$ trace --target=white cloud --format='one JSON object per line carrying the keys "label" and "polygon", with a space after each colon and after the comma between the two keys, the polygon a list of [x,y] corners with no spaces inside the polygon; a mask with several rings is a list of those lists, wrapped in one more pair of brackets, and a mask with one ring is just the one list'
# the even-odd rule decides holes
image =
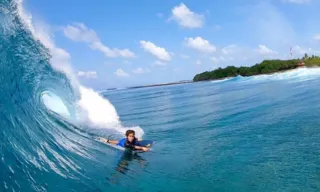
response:
{"label": "white cloud", "polygon": [[196,65],[201,65],[201,61],[199,60],[197,60],[196,63]]}
{"label": "white cloud", "polygon": [[77,23],[73,25],[69,25],[63,30],[66,37],[74,41],[79,42],[84,42],[89,44],[89,46],[92,50],[96,50],[101,52],[107,57],[124,57],[131,58],[136,57],[134,53],[128,49],[109,48],[101,42],[94,30],[88,28],[82,23]]}
{"label": "white cloud", "polygon": [[216,51],[216,47],[209,42],[209,41],[204,39],[200,37],[195,37],[197,38],[186,38],[185,40],[186,46],[194,49],[201,52],[207,53],[211,53]]}
{"label": "white cloud", "polygon": [[154,62],[154,65],[159,66],[165,66],[166,64],[167,63],[157,60]]}
{"label": "white cloud", "polygon": [[87,72],[83,71],[78,71],[77,75],[80,77],[91,78],[97,78],[97,74],[96,71],[85,71]]}
{"label": "white cloud", "polygon": [[284,2],[295,3],[300,4],[307,3],[311,2],[311,0],[284,0]]}
{"label": "white cloud", "polygon": [[129,50],[127,49],[120,50],[116,48],[115,49],[111,49],[100,42],[95,42],[91,44],[90,47],[93,50],[97,50],[105,54],[106,57],[135,57],[135,54]]}
{"label": "white cloud", "polygon": [[266,46],[267,45],[259,45],[257,50],[256,50],[259,54],[263,55],[278,54],[276,51],[274,51]]}
{"label": "white cloud", "polygon": [[74,41],[81,42],[85,42],[89,43],[93,42],[100,41],[97,35],[92,29],[88,29],[83,23],[76,23],[73,25],[69,25],[64,28],[64,32],[65,36]]}
{"label": "white cloud", "polygon": [[170,19],[170,20],[174,20],[181,26],[187,28],[200,28],[203,26],[205,18],[204,19],[204,15],[195,13],[190,10],[185,4],[181,3],[180,5],[173,8],[172,11],[172,15]]}
{"label": "white cloud", "polygon": [[232,44],[230,45],[229,45],[221,49],[221,52],[225,55],[229,55],[234,53],[236,48],[237,48],[237,45],[233,44]]}
{"label": "white cloud", "polygon": [[[257,62],[260,62],[263,56],[263,59],[270,59],[279,57],[279,53],[275,51],[265,45],[261,44],[256,48],[247,47],[245,46],[240,46],[235,44],[231,44],[229,45],[224,47],[215,54],[211,59],[214,63],[227,64],[229,65],[235,61],[237,62],[236,65],[248,65],[253,64]],[[244,60],[249,60],[249,64],[247,61]]]}
{"label": "white cloud", "polygon": [[[262,57],[260,56],[259,55],[259,51],[258,49],[254,49],[244,46],[242,46],[234,44],[231,44],[224,47],[220,50],[218,52],[219,55],[214,55],[216,56],[214,60],[216,61],[214,62],[229,62],[230,65],[230,62],[236,60],[237,62],[237,64],[241,64],[240,61],[240,60],[244,61],[243,56],[246,55],[251,58],[255,58],[255,57],[260,59]],[[247,64],[246,62],[245,64]]]}
{"label": "white cloud", "polygon": [[119,77],[129,77],[129,74],[122,69],[120,68],[116,70],[118,71],[115,72],[115,76],[116,75]]}
{"label": "white cloud", "polygon": [[221,56],[215,57],[217,56],[214,56],[210,58],[211,60],[212,61],[217,64],[217,63],[221,63],[225,62],[229,64],[231,63],[228,63],[235,60],[233,56],[226,56],[228,57]]}
{"label": "white cloud", "polygon": [[150,70],[148,68],[144,69],[140,67],[132,71],[133,73],[138,74],[142,74],[150,72]]}
{"label": "white cloud", "polygon": [[143,49],[148,52],[150,53],[159,59],[162,60],[168,61],[171,60],[171,56],[170,55],[166,50],[165,48],[159,47],[152,43],[153,42],[147,41],[142,41],[144,40],[140,41],[140,43]]}

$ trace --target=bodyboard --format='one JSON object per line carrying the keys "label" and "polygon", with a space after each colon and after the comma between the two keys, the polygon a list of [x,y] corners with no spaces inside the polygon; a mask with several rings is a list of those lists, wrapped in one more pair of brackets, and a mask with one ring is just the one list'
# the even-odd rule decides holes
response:
{"label": "bodyboard", "polygon": [[[118,145],[115,145],[107,143],[103,141],[105,139],[100,137],[95,137],[94,139],[99,142],[114,148],[124,151],[130,151],[138,153],[142,153],[145,151],[139,150],[130,150],[125,148]],[[141,140],[143,141],[138,141],[137,140],[136,145],[145,147],[150,148],[152,147],[155,142],[151,140]]]}

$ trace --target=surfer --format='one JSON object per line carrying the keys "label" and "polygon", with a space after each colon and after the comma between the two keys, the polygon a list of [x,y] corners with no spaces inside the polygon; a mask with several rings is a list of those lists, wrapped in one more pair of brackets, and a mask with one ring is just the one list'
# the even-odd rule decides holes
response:
{"label": "surfer", "polygon": [[133,130],[127,130],[125,134],[126,138],[124,138],[120,140],[114,140],[104,139],[104,142],[110,143],[111,144],[120,146],[128,149],[135,150],[141,150],[145,152],[150,150],[149,149],[149,148],[141,146],[136,145],[136,142],[141,140],[135,137],[135,131]]}

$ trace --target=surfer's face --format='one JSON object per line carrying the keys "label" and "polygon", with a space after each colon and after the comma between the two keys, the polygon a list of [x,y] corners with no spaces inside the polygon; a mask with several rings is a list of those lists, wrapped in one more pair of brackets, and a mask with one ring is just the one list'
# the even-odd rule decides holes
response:
{"label": "surfer's face", "polygon": [[131,133],[127,136],[128,141],[131,142],[134,140],[134,135],[135,134]]}

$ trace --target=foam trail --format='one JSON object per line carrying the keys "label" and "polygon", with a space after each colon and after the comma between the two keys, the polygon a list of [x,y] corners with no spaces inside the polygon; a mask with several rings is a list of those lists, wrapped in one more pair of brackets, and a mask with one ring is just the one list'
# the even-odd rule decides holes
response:
{"label": "foam trail", "polygon": [[[31,14],[27,13],[23,6],[23,0],[16,0],[17,6],[18,14],[26,26],[31,32],[35,39],[39,40],[45,47],[49,49],[52,57],[51,58],[50,63],[55,69],[65,73],[70,80],[72,85],[76,91],[80,93],[80,98],[77,104],[77,120],[84,123],[96,126],[96,127],[113,129],[122,133],[123,133],[128,129],[122,126],[116,111],[114,107],[108,100],[103,98],[102,96],[90,89],[80,84],[71,66],[70,58],[71,58],[69,53],[63,49],[57,47],[49,34],[49,26],[43,23],[39,22],[33,23]],[[138,137],[142,137],[144,133],[143,129],[139,127],[130,127],[135,130]]]}

